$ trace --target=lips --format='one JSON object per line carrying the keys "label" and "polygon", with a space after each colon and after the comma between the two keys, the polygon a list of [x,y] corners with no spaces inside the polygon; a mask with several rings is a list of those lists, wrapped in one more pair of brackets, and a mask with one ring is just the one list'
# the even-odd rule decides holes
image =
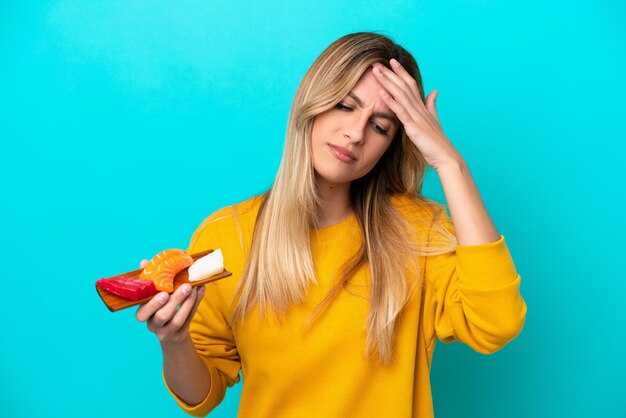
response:
{"label": "lips", "polygon": [[336,157],[345,162],[352,162],[356,161],[356,158],[354,154],[347,149],[336,145],[330,144],[329,143],[329,147],[331,151]]}

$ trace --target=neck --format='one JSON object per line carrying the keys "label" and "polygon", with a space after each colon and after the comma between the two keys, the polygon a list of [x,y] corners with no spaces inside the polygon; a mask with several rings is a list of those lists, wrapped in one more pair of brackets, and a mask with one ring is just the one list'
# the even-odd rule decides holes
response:
{"label": "neck", "polygon": [[319,177],[317,179],[317,192],[321,200],[320,209],[320,228],[334,225],[340,222],[349,216],[352,212],[349,195],[350,191],[350,182],[338,184],[330,183]]}

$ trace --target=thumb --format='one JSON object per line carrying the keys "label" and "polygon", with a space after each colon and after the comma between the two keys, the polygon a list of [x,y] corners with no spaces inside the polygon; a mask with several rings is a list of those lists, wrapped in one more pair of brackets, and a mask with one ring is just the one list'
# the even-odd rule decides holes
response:
{"label": "thumb", "polygon": [[436,101],[438,97],[438,90],[432,90],[426,98],[425,103],[427,110],[438,120],[439,120],[437,111],[436,106]]}

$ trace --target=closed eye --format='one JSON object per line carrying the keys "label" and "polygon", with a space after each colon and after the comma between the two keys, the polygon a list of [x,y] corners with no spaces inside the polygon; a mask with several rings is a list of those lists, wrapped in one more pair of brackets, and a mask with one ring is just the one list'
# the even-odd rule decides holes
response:
{"label": "closed eye", "polygon": [[339,109],[345,111],[350,111],[353,109],[349,107],[342,104],[343,103],[339,103],[335,106]]}
{"label": "closed eye", "polygon": [[[372,123],[375,131],[379,134],[383,136],[387,136],[388,132],[389,131],[385,129],[374,123]],[[340,110],[345,112],[349,112],[353,110],[352,108],[341,103],[336,104],[336,108]]]}
{"label": "closed eye", "polygon": [[377,130],[377,132],[383,136],[387,136],[388,132],[388,130],[386,130],[377,125],[373,125],[375,126],[375,130]]}

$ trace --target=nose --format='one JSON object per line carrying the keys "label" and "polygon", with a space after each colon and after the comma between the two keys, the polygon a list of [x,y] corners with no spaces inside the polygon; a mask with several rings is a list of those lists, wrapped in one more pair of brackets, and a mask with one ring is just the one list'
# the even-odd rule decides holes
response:
{"label": "nose", "polygon": [[365,114],[359,114],[362,112],[353,112],[350,118],[346,122],[344,129],[344,135],[350,142],[355,143],[362,143],[364,135],[364,131],[369,117]]}

